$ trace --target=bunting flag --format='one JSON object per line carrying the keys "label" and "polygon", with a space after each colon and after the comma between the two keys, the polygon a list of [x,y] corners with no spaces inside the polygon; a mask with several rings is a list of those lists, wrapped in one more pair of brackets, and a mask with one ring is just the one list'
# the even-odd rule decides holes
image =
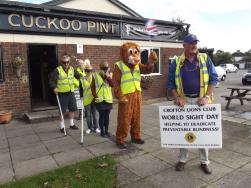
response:
{"label": "bunting flag", "polygon": [[152,36],[151,37],[159,35],[158,34],[158,30],[156,24],[155,26],[155,21],[151,19],[147,21],[145,25],[146,27],[146,29],[148,33],[148,35]]}

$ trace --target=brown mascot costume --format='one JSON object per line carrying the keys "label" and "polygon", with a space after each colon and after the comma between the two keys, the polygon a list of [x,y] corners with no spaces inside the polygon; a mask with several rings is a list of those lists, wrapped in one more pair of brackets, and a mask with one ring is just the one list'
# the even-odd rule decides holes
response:
{"label": "brown mascot costume", "polygon": [[142,99],[140,82],[141,78],[140,74],[147,74],[152,73],[154,69],[154,63],[158,62],[157,56],[155,52],[151,52],[148,58],[148,62],[141,63],[140,52],[140,48],[136,43],[128,42],[123,44],[120,48],[120,54],[121,60],[115,63],[113,78],[114,86],[114,91],[115,97],[119,100],[117,121],[118,123],[116,134],[116,142],[118,147],[125,150],[126,146],[124,143],[130,129],[131,139],[132,143],[139,144],[143,144],[144,142],[141,138],[140,124]]}

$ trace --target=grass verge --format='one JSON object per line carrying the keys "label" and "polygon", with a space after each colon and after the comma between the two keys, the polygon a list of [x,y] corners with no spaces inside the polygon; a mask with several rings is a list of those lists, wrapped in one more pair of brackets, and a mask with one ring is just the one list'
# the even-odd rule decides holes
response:
{"label": "grass verge", "polygon": [[115,162],[111,155],[103,155],[105,156],[96,157],[92,159],[61,168],[51,171],[39,174],[34,176],[21,179],[17,181],[8,183],[0,186],[0,188],[84,188],[112,188],[115,182],[116,175],[115,168]]}

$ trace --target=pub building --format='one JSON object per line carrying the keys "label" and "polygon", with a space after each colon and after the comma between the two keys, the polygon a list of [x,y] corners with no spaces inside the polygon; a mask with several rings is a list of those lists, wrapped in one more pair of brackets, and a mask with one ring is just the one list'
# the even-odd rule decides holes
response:
{"label": "pub building", "polygon": [[55,96],[49,87],[48,82],[50,73],[58,66],[58,61],[65,54],[71,55],[74,64],[74,58],[90,59],[92,65],[98,69],[98,64],[104,61],[109,62],[112,68],[114,63],[120,59],[119,52],[120,46],[125,42],[132,41],[140,45],[143,59],[147,57],[151,50],[157,52],[159,59],[152,74],[153,82],[150,88],[142,91],[144,100],[165,97],[166,93],[167,74],[170,58],[182,53],[182,39],[188,33],[189,25],[187,24],[159,20],[155,20],[155,24],[157,28],[157,34],[152,37],[148,32],[145,25],[148,20],[117,0],[54,0],[41,4],[32,4],[9,1],[0,1],[0,111],[11,110],[17,117],[27,112],[49,109],[56,104]]}

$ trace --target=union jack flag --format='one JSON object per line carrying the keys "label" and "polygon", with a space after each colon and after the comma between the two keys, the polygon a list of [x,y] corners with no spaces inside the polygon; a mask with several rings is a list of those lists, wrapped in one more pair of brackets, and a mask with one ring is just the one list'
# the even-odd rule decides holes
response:
{"label": "union jack flag", "polygon": [[151,19],[147,21],[145,25],[146,29],[148,33],[148,35],[152,36],[151,37],[159,35],[158,34],[158,30],[156,24],[155,26],[155,21]]}

